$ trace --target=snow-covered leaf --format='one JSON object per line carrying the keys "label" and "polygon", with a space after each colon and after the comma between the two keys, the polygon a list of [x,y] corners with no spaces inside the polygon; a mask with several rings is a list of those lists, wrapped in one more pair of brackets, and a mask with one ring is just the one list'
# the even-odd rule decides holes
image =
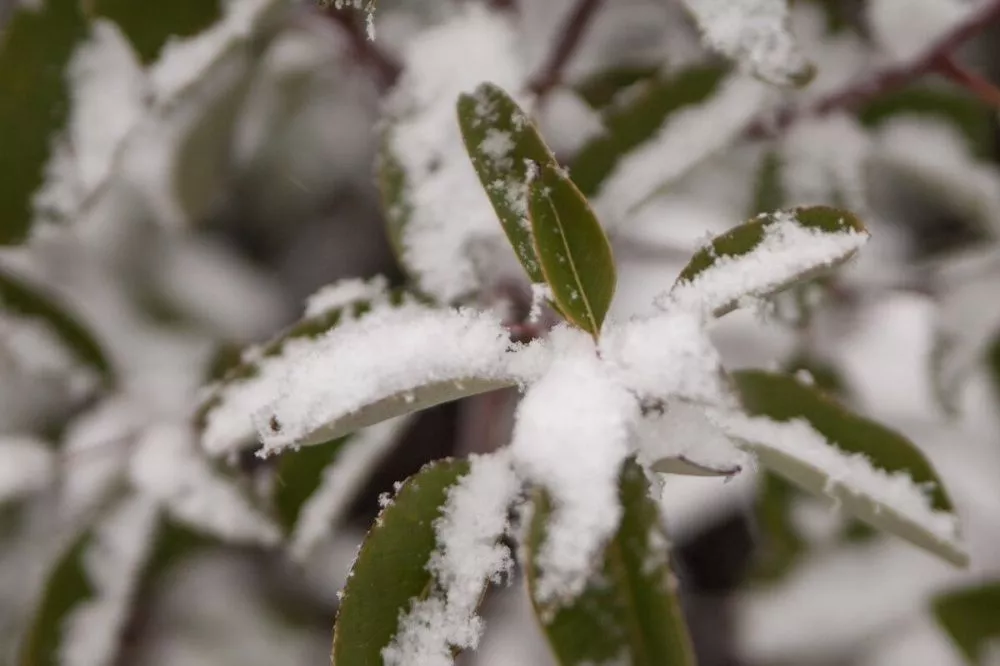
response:
{"label": "snow-covered leaf", "polygon": [[76,44],[86,33],[86,22],[78,0],[50,0],[39,8],[30,3],[16,3],[0,37],[0,88],[3,92],[0,104],[0,133],[3,137],[3,149],[0,153],[0,178],[4,184],[0,191],[0,245],[20,242],[27,236],[34,214],[33,195],[42,186],[51,147],[67,116],[68,94],[65,73]]}
{"label": "snow-covered leaf", "polygon": [[749,417],[730,415],[721,417],[721,426],[744,448],[756,455],[761,464],[811,493],[836,499],[847,512],[876,527],[897,535],[940,556],[957,565],[964,566],[968,559],[959,542],[958,523],[951,501],[936,472],[916,446],[894,431],[851,413],[821,392],[790,377],[761,371],[737,371],[733,377]]}
{"label": "snow-covered leaf", "polygon": [[538,174],[539,165],[558,166],[555,158],[542,139],[532,121],[509,95],[495,85],[485,83],[476,88],[474,93],[460,95],[458,102],[458,118],[464,142],[472,163],[520,263],[526,271],[532,283],[545,282],[532,237],[528,206],[529,184]]}
{"label": "snow-covered leaf", "polygon": [[32,613],[18,650],[17,666],[36,666],[44,664],[62,664],[66,666],[104,666],[115,662],[122,647],[123,634],[137,585],[150,553],[159,518],[155,502],[133,494],[112,505],[91,528],[85,530],[56,562]]}
{"label": "snow-covered leaf", "polygon": [[633,460],[628,460],[622,470],[618,496],[623,509],[619,527],[603,550],[603,561],[591,577],[584,591],[571,605],[553,608],[538,600],[535,592],[538,569],[535,553],[544,539],[551,508],[544,493],[536,494],[530,529],[525,546],[527,579],[538,616],[558,662],[567,666],[582,663],[624,663],[648,665],[694,666],[692,645],[676,594],[676,582],[670,568],[670,548],[656,502],[649,497],[649,484],[640,466]]}
{"label": "snow-covered leaf", "polygon": [[189,37],[207,28],[220,18],[220,0],[181,0],[160,6],[156,12],[151,12],[144,5],[126,0],[93,0],[85,4],[85,8],[93,15],[113,20],[124,32],[144,63],[152,62],[169,40]]}
{"label": "snow-covered leaf", "polygon": [[42,322],[65,346],[70,353],[82,364],[90,368],[109,383],[113,378],[113,369],[109,359],[92,333],[85,328],[67,308],[32,285],[8,272],[0,271],[0,310]]}
{"label": "snow-covered leaf", "polygon": [[932,602],[934,614],[938,622],[947,632],[966,658],[970,666],[989,666],[987,655],[989,644],[1000,640],[1000,582],[988,581],[981,584],[947,592],[935,597]]}
{"label": "snow-covered leaf", "polygon": [[531,181],[528,206],[535,251],[543,273],[561,313],[571,322],[597,338],[614,295],[617,280],[615,266],[610,244],[587,201],[570,179],[557,165],[539,163],[537,177]]}
{"label": "snow-covered leaf", "polygon": [[6,502],[45,488],[54,480],[56,472],[56,456],[51,446],[33,436],[4,434],[0,438],[0,505]]}
{"label": "snow-covered leaf", "polygon": [[401,485],[394,499],[387,503],[362,546],[343,594],[335,626],[332,659],[339,666],[351,666],[383,663],[389,666],[452,663],[453,651],[476,647],[484,625],[476,612],[488,581],[497,582],[513,566],[509,549],[498,541],[507,531],[508,511],[521,489],[505,454],[472,457],[469,461],[443,460],[429,465]]}
{"label": "snow-covered leaf", "polygon": [[[255,421],[263,446],[260,455],[270,455],[288,447],[322,443],[395,416],[406,414],[445,402],[527,381],[536,375],[543,350],[537,345],[514,344],[494,314],[464,309],[438,308],[406,301],[398,306],[376,306],[368,313],[314,339],[299,338],[285,345],[280,356],[262,359],[249,395],[238,394],[241,401],[240,411],[226,410],[231,415],[242,420],[264,391],[264,408],[257,410]],[[213,412],[209,413],[209,433],[211,433]]]}
{"label": "snow-covered leaf", "polygon": [[654,462],[651,467],[653,471],[666,474],[676,474],[690,476],[731,476],[740,472],[742,468],[738,465],[720,465],[700,462],[681,455],[662,458]]}
{"label": "snow-covered leaf", "polygon": [[683,0],[700,28],[705,45],[735,61],[745,70],[773,84],[802,86],[811,81],[816,69],[804,56],[790,31],[790,0]]}
{"label": "snow-covered leaf", "polygon": [[660,71],[661,67],[657,65],[633,64],[623,64],[598,71],[591,74],[573,85],[573,89],[590,107],[597,111],[602,111],[614,106],[615,102],[619,95],[626,96],[625,91],[650,80]]}
{"label": "snow-covered leaf", "polygon": [[279,460],[273,498],[280,521],[290,534],[290,553],[296,560],[305,561],[321,541],[335,532],[354,498],[369,481],[376,467],[396,445],[412,419],[404,416],[377,424],[347,436],[322,445],[285,452]]}
{"label": "snow-covered leaf", "polygon": [[671,291],[659,300],[663,307],[676,306],[699,309],[721,316],[738,307],[741,299],[766,297],[799,282],[822,274],[852,258],[868,238],[868,233],[860,221],[851,213],[827,207],[809,207],[761,215],[717,237],[695,254],[680,275]]}

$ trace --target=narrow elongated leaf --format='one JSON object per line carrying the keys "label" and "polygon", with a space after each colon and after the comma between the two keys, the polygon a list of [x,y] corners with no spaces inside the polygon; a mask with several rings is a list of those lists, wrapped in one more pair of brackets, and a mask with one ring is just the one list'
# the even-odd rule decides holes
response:
{"label": "narrow elongated leaf", "polygon": [[392,124],[388,122],[381,132],[376,160],[376,179],[380,195],[380,202],[389,242],[398,263],[408,275],[411,271],[405,259],[404,231],[413,213],[413,207],[408,197],[405,169],[393,152]]}
{"label": "narrow elongated leaf", "polygon": [[588,203],[570,179],[557,167],[539,163],[537,178],[531,183],[529,209],[535,247],[545,280],[549,284],[555,301],[563,315],[573,323],[597,338],[614,294],[616,285],[616,272],[610,244]]}
{"label": "narrow elongated leaf", "polygon": [[533,283],[545,282],[532,237],[531,225],[528,221],[528,187],[539,165],[557,166],[555,158],[545,144],[531,120],[508,94],[496,86],[486,83],[479,86],[473,94],[460,96],[457,107],[459,123],[465,145],[473,165],[509,240],[519,260]]}
{"label": "narrow elongated leaf", "polygon": [[602,184],[626,155],[653,137],[674,113],[708,100],[725,78],[726,68],[713,65],[692,67],[669,77],[657,78],[644,85],[629,103],[608,109],[604,118],[605,132],[587,142],[571,163],[571,174],[574,181],[583,193],[589,196],[597,194]]}
{"label": "narrow elongated leaf", "polygon": [[0,309],[26,317],[35,318],[44,322],[82,363],[93,369],[109,383],[113,378],[113,369],[110,361],[93,335],[71,314],[64,307],[35,287],[5,271],[0,270]]}
{"label": "narrow elongated leaf", "polygon": [[649,496],[648,482],[638,464],[632,459],[623,466],[620,490],[623,513],[620,527],[605,549],[603,565],[583,593],[570,605],[556,608],[540,606],[534,596],[534,583],[538,575],[534,556],[544,538],[546,519],[550,511],[545,494],[538,492],[526,547],[529,561],[525,564],[529,588],[545,633],[560,664],[603,663],[628,663],[637,666],[694,666],[693,651],[675,591],[676,585],[669,563],[669,546],[656,503]]}
{"label": "narrow elongated leaf", "polygon": [[990,643],[996,644],[1000,637],[1000,581],[991,581],[980,585],[948,592],[936,597],[932,602],[934,614],[938,622],[947,632],[965,657],[970,666],[987,666],[986,650]]}
{"label": "narrow elongated leaf", "polygon": [[852,213],[832,208],[817,206],[761,215],[717,237],[696,253],[681,273],[669,294],[661,298],[661,305],[701,308],[719,317],[735,309],[744,297],[759,298],[776,293],[796,283],[819,276],[850,259],[868,239],[868,231]]}
{"label": "narrow elongated leaf", "polygon": [[427,466],[401,486],[394,500],[384,508],[361,548],[342,596],[334,631],[332,659],[337,666],[374,666],[383,664],[382,650],[389,645],[400,629],[400,619],[415,601],[427,598],[433,592],[434,578],[428,565],[436,548],[435,522],[440,516],[450,488],[470,469],[465,461],[443,460]]}
{"label": "narrow elongated leaf", "polygon": [[662,67],[658,65],[634,64],[625,64],[598,71],[588,76],[574,85],[573,88],[582,99],[595,110],[601,111],[613,106],[617,97],[626,90],[653,79]]}
{"label": "narrow elongated leaf", "polygon": [[145,5],[127,0],[92,0],[84,4],[93,15],[110,19],[120,26],[145,64],[152,62],[169,39],[188,37],[203,31],[220,18],[221,10],[219,0],[181,0],[160,6],[156,12],[151,12]]}
{"label": "narrow elongated leaf", "polygon": [[654,462],[651,466],[652,471],[667,474],[674,474],[690,476],[732,476],[740,472],[742,468],[738,465],[719,465],[704,463],[681,455],[662,458]]}
{"label": "narrow elongated leaf", "polygon": [[875,527],[893,533],[958,565],[966,565],[967,557],[958,543],[958,527],[952,503],[940,479],[926,458],[909,440],[890,429],[851,413],[821,392],[790,377],[761,371],[737,371],[732,375],[746,411],[756,418],[734,423],[730,433],[766,467],[807,491],[839,500],[844,510]]}
{"label": "narrow elongated leaf", "polygon": [[86,23],[78,0],[48,0],[38,10],[29,8],[30,3],[15,4],[12,15],[0,34],[0,135],[4,138],[0,155],[0,245],[16,243],[26,238],[33,216],[32,196],[42,184],[52,142],[63,127],[68,113],[68,94],[65,71],[73,50],[86,33]]}
{"label": "narrow elongated leaf", "polygon": [[757,169],[754,185],[750,216],[755,217],[759,215],[773,212],[783,207],[786,199],[781,174],[783,165],[779,153],[773,150],[769,150],[763,154]]}

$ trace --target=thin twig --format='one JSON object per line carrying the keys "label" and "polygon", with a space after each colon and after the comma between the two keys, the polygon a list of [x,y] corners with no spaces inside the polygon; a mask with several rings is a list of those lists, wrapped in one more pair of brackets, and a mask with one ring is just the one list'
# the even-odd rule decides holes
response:
{"label": "thin twig", "polygon": [[966,69],[952,57],[946,56],[940,59],[935,70],[940,74],[954,81],[976,95],[984,102],[995,108],[1000,110],[1000,89],[987,79],[973,72]]}
{"label": "thin twig", "polygon": [[368,39],[364,28],[356,19],[355,13],[344,10],[338,10],[331,5],[323,13],[342,29],[349,42],[354,55],[358,61],[370,68],[374,75],[376,85],[380,91],[388,90],[398,78],[402,69],[401,65],[391,56],[383,51],[373,42]]}
{"label": "thin twig", "polygon": [[566,65],[579,46],[583,37],[604,0],[578,0],[577,4],[571,11],[564,26],[561,37],[550,54],[548,59],[539,72],[529,84],[529,89],[541,98],[561,82]]}
{"label": "thin twig", "polygon": [[787,106],[758,119],[747,128],[746,135],[751,138],[764,138],[773,137],[803,118],[820,117],[840,110],[855,110],[879,96],[903,87],[928,74],[940,72],[952,58],[954,52],[971,39],[979,35],[990,24],[1000,18],[1000,0],[995,0],[976,12],[945,35],[918,57],[910,61],[885,68],[873,75],[820,98],[811,104],[803,106]]}

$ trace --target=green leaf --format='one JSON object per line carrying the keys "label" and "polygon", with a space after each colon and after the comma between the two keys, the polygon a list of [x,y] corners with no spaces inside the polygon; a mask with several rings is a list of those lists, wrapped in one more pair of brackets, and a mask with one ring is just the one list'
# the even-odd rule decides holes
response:
{"label": "green leaf", "polygon": [[404,241],[404,231],[413,213],[413,207],[407,196],[406,174],[401,162],[392,151],[392,125],[388,124],[381,132],[376,162],[376,178],[379,191],[382,212],[386,222],[386,229],[389,242],[399,265],[408,273],[410,272],[406,260],[406,253]]}
{"label": "green leaf", "polygon": [[53,141],[66,122],[68,111],[68,90],[65,78],[67,65],[78,42],[86,35],[87,25],[77,0],[48,0],[39,11],[15,4],[13,14],[0,32],[0,136],[4,137],[0,156],[0,245],[14,244],[26,239],[33,217],[32,196],[43,183],[44,171]]}
{"label": "green leaf", "polygon": [[549,285],[559,309],[568,320],[597,338],[613,297],[616,285],[616,271],[609,241],[585,198],[563,171],[556,166],[538,164],[538,177],[530,184],[529,211],[536,252],[546,281]]}
{"label": "green leaf", "polygon": [[492,84],[484,83],[477,88],[473,94],[460,96],[457,106],[458,119],[465,145],[473,165],[516,255],[533,283],[545,282],[532,238],[527,207],[528,187],[536,165],[556,166],[556,161],[527,114],[523,112],[508,94]]}
{"label": "green leaf", "polygon": [[785,205],[786,198],[781,177],[782,161],[778,152],[774,150],[769,150],[762,155],[757,171],[753,191],[754,195],[750,213],[751,217],[773,212]]}
{"label": "green leaf", "polygon": [[335,461],[344,448],[349,437],[343,437],[322,444],[284,453],[278,461],[273,499],[279,521],[287,533],[291,531],[298,519],[302,507],[319,486],[326,468]]}
{"label": "green leaf", "polygon": [[707,101],[719,87],[729,69],[715,65],[698,65],[665,78],[657,78],[650,82],[628,103],[608,109],[604,117],[605,132],[588,141],[572,161],[570,170],[573,180],[583,193],[589,197],[596,195],[602,184],[626,155],[653,137],[671,116],[682,109]]}
{"label": "green leaf", "polygon": [[47,324],[53,332],[77,358],[80,362],[93,369],[109,383],[113,380],[113,369],[110,361],[93,335],[65,308],[55,300],[46,295],[39,289],[5,271],[0,270],[0,310],[22,316],[41,320]]}
{"label": "green leaf", "polygon": [[541,607],[534,598],[534,581],[539,577],[534,555],[543,541],[546,521],[551,509],[544,493],[537,492],[530,530],[525,546],[527,554],[526,573],[535,608],[558,663],[569,665],[588,663],[628,663],[637,666],[694,666],[694,656],[685,621],[675,592],[676,584],[669,566],[669,546],[656,503],[649,496],[648,483],[642,470],[633,459],[623,466],[620,490],[623,513],[620,527],[605,549],[603,565],[584,592],[570,605],[557,608]]}
{"label": "green leaf", "polygon": [[115,22],[129,39],[144,64],[148,64],[155,60],[168,40],[192,36],[205,30],[220,18],[221,10],[219,0],[177,0],[157,6],[156,11],[151,11],[146,4],[130,0],[83,0],[92,15],[109,19]]}
{"label": "green leaf", "polygon": [[[939,477],[929,462],[915,445],[903,436],[877,423],[853,414],[822,392],[789,376],[753,370],[742,370],[731,374],[745,410],[752,416],[761,416],[782,423],[803,419],[830,444],[846,454],[860,454],[874,467],[889,473],[905,473],[918,487],[926,488],[931,510],[953,514],[954,507]],[[830,477],[825,469],[803,452],[801,457],[768,442],[742,441],[741,446],[756,454],[761,464],[810,493],[839,500],[844,510],[875,527],[895,534],[960,566],[967,564],[967,556],[953,540],[945,538],[886,503],[878,501],[862,491],[848,486],[841,480]]]}
{"label": "green leaf", "polygon": [[793,501],[799,489],[772,472],[764,471],[761,475],[761,479],[756,506],[756,517],[763,535],[758,549],[752,576],[759,581],[770,582],[778,580],[794,566],[807,549],[807,545],[795,529],[791,514]]}
{"label": "green leaf", "polygon": [[934,614],[939,624],[945,629],[971,666],[988,666],[986,660],[986,649],[990,643],[995,643],[1000,637],[1000,581],[990,581],[985,583],[956,590],[939,595],[932,602]]}
{"label": "green leaf", "polygon": [[429,464],[402,485],[393,501],[385,507],[363,543],[342,596],[334,630],[332,661],[339,666],[377,666],[383,663],[381,653],[397,633],[402,615],[410,608],[413,601],[426,598],[434,588],[434,579],[427,566],[437,546],[434,523],[447,499],[448,491],[470,469],[467,462],[448,459]]}
{"label": "green leaf", "polygon": [[662,69],[661,65],[635,64],[624,64],[614,66],[595,72],[572,86],[578,95],[590,106],[595,110],[601,111],[613,105],[617,96],[625,90],[653,78]]}
{"label": "green leaf", "polygon": [[781,291],[794,284],[821,276],[852,258],[869,236],[863,224],[850,212],[822,206],[815,206],[761,215],[718,236],[695,254],[680,274],[671,292],[671,298],[682,301],[700,301],[718,317],[735,309],[743,297],[766,297]]}
{"label": "green leaf", "polygon": [[741,471],[741,467],[737,465],[719,465],[709,464],[691,459],[682,455],[662,458],[655,461],[649,468],[653,471],[665,474],[674,474],[692,476],[733,476]]}

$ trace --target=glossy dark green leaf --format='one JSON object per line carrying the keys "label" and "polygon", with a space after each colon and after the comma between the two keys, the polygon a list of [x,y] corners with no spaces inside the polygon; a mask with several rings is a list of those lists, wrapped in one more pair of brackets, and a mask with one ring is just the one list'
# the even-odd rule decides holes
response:
{"label": "glossy dark green leaf", "polygon": [[1000,582],[996,580],[952,591],[937,596],[932,603],[934,614],[938,622],[950,636],[965,657],[970,666],[990,666],[986,660],[986,651],[990,643],[996,643],[1000,638]]}
{"label": "glossy dark green leaf", "polygon": [[623,468],[620,489],[623,512],[621,525],[605,549],[604,562],[591,583],[572,604],[556,608],[542,607],[534,598],[534,583],[539,573],[533,555],[544,540],[545,524],[550,511],[545,495],[537,492],[531,527],[526,545],[528,583],[543,630],[559,663],[568,666],[585,663],[628,663],[634,666],[694,666],[694,656],[685,621],[676,594],[676,583],[670,568],[669,546],[656,503],[649,496],[648,483],[641,468],[631,459]]}
{"label": "glossy dark green leaf", "polygon": [[609,241],[587,201],[563,171],[557,167],[540,164],[537,178],[531,183],[529,197],[529,213],[535,248],[544,277],[562,314],[575,325],[597,337],[614,295],[617,280],[614,260]]}
{"label": "glossy dark green leaf", "polygon": [[[876,468],[891,473],[903,473],[919,486],[927,488],[932,509],[954,514],[954,508],[941,480],[927,459],[913,443],[895,431],[852,413],[822,392],[789,376],[753,370],[742,370],[731,374],[745,410],[751,415],[766,417],[779,423],[803,419],[830,444],[846,454],[861,454]],[[810,493],[839,500],[843,509],[875,527],[895,534],[960,566],[967,564],[967,556],[957,543],[933,533],[920,524],[858,490],[851,489],[831,478],[822,467],[805,456],[799,457],[784,449],[771,448],[767,442],[743,442],[742,446],[756,455],[761,464]]]}
{"label": "glossy dark green leaf", "polygon": [[113,369],[110,361],[92,333],[85,328],[65,307],[39,289],[7,272],[0,270],[0,310],[26,317],[35,318],[45,323],[76,357],[82,363],[97,371],[109,383],[113,377]]}
{"label": "glossy dark green leaf", "polygon": [[296,523],[302,507],[320,484],[324,471],[328,465],[334,462],[342,450],[348,438],[342,437],[320,445],[305,447],[297,451],[284,452],[278,460],[273,498],[278,519],[286,532],[290,532]]}
{"label": "glossy dark green leaf", "polygon": [[[819,277],[852,258],[869,234],[863,224],[850,212],[823,206],[815,206],[761,215],[718,236],[694,255],[678,277],[673,289],[675,293],[682,289],[696,291],[701,277],[716,267],[732,271],[736,259],[752,259],[755,253],[770,252],[760,256],[754,271],[740,273],[738,280],[727,280],[695,295],[711,305],[716,316],[721,316],[733,310],[743,296],[764,297],[777,293],[794,284]],[[783,246],[779,257],[765,244],[774,225],[790,222],[811,234],[802,240],[802,246]],[[842,238],[849,242],[827,248],[826,239]],[[818,254],[811,252],[813,242],[825,251]],[[811,257],[807,263],[802,256]]]}
{"label": "glossy dark green leaf", "polygon": [[673,114],[685,108],[707,101],[721,84],[729,69],[715,65],[697,65],[667,77],[657,78],[644,85],[628,103],[609,108],[604,117],[605,131],[587,142],[571,163],[570,173],[575,183],[586,196],[593,196],[622,159],[630,152],[652,138]]}
{"label": "glossy dark green leaf", "polygon": [[505,91],[491,84],[485,83],[477,88],[473,94],[460,96],[457,107],[458,119],[465,145],[473,165],[516,255],[533,283],[542,283],[544,279],[532,239],[527,210],[528,184],[536,165],[556,166],[556,160],[542,139],[529,117]]}
{"label": "glossy dark green leaf", "polygon": [[44,171],[53,141],[66,122],[69,98],[65,77],[66,67],[77,43],[86,35],[87,25],[78,0],[49,0],[37,11],[14,5],[13,14],[0,32],[0,134],[3,138],[0,155],[0,245],[18,243],[26,237],[33,217],[32,196],[43,183]]}
{"label": "glossy dark green leaf", "polygon": [[92,16],[99,16],[114,21],[128,38],[144,63],[150,63],[158,56],[165,43],[172,38],[182,38],[194,35],[208,28],[220,18],[221,9],[219,0],[176,0],[158,5],[156,11],[151,11],[147,4],[130,0],[85,0],[83,4],[88,7]]}
{"label": "glossy dark green leaf", "polygon": [[448,459],[429,464],[403,484],[391,504],[385,507],[363,543],[342,596],[334,631],[332,662],[338,666],[382,666],[382,648],[390,644],[398,629],[401,616],[410,609],[412,601],[426,598],[434,588],[433,574],[426,567],[436,547],[434,522],[440,515],[449,490],[470,469],[467,462]]}
{"label": "glossy dark green leaf", "polygon": [[662,69],[662,65],[636,64],[623,64],[595,72],[577,83],[573,87],[577,94],[590,106],[595,110],[601,111],[613,105],[615,98],[625,90],[653,78]]}

